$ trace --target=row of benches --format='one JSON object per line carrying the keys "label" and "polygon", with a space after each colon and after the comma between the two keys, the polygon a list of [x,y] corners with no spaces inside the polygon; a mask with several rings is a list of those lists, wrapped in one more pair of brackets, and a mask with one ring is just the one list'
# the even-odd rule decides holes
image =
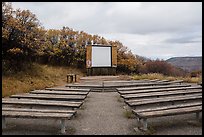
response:
{"label": "row of benches", "polygon": [[202,86],[193,86],[186,84],[172,84],[174,85],[156,86],[145,86],[141,87],[123,88],[117,88],[117,90],[120,95],[124,100],[125,103],[131,108],[132,112],[136,115],[138,122],[138,128],[146,131],[148,129],[147,120],[149,118],[177,115],[184,114],[192,113],[196,113],[196,118],[198,119],[200,114],[202,111]]}
{"label": "row of benches", "polygon": [[64,134],[66,129],[65,128],[65,121],[71,119],[77,113],[77,109],[80,108],[89,92],[90,92],[90,89],[82,89],[60,88],[48,88],[44,90],[35,90],[25,94],[13,95],[8,98],[2,98],[2,128],[6,128],[6,118],[30,118],[55,119],[60,120],[60,123],[61,133]]}
{"label": "row of benches", "polygon": [[80,83],[70,84],[66,85],[66,87],[78,89],[76,88],[87,88],[92,90],[90,91],[96,92],[94,91],[99,91],[106,92],[104,91],[112,92],[116,92],[116,88],[133,88],[133,87],[135,88],[147,86],[163,86],[168,85],[175,84],[179,83],[180,84],[184,81],[182,80],[177,80],[173,81],[165,80],[154,79],[152,80],[140,80],[122,81],[112,81],[114,82],[108,81],[103,81],[97,82],[99,81],[93,82],[85,82],[78,84]]}

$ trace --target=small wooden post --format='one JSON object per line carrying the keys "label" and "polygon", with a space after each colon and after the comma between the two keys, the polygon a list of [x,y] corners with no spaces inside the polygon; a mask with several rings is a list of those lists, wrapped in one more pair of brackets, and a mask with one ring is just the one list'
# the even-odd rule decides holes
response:
{"label": "small wooden post", "polygon": [[75,82],[76,80],[76,76],[73,74],[67,74],[67,83],[72,83],[74,80],[74,75],[75,77]]}
{"label": "small wooden post", "polygon": [[75,73],[75,83],[77,80],[77,75]]}
{"label": "small wooden post", "polygon": [[71,81],[70,79],[70,83],[72,83],[74,78],[74,75],[72,73],[70,76]]}
{"label": "small wooden post", "polygon": [[67,83],[69,83],[69,75],[67,73]]}

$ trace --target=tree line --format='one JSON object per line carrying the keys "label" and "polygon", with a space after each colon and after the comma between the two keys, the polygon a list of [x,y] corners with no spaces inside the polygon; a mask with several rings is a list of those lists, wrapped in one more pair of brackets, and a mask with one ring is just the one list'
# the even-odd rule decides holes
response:
{"label": "tree line", "polygon": [[80,68],[85,68],[86,56],[86,45],[91,44],[102,44],[106,45],[117,46],[117,52],[118,50],[117,59],[117,71],[124,73],[138,73],[136,74],[145,73],[161,73],[167,75],[183,75],[186,73],[182,70],[174,67],[166,62],[162,60],[158,60],[154,61],[134,54],[125,46],[119,41],[108,40],[103,37],[96,35],[92,35],[87,33],[83,31],[76,31],[71,28],[64,26],[60,29],[45,29],[37,18],[35,14],[28,10],[24,10],[18,9],[14,10],[12,7],[12,3],[6,2],[2,2],[2,60],[3,70],[8,69],[12,69],[17,71],[22,69],[22,65],[23,66],[32,62],[36,62],[45,64],[58,65],[72,66]]}

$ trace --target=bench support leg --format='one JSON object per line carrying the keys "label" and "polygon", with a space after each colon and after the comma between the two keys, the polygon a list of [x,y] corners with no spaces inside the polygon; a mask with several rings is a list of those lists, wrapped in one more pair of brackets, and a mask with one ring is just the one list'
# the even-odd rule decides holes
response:
{"label": "bench support leg", "polygon": [[[145,118],[141,119],[143,118],[137,118],[138,122],[138,129],[145,131],[147,131],[147,119]],[[143,122],[141,122],[142,119]]]}
{"label": "bench support leg", "polygon": [[2,117],[2,129],[6,128],[6,124],[5,117]]}
{"label": "bench support leg", "polygon": [[61,122],[61,134],[65,134],[65,119],[62,119]]}
{"label": "bench support leg", "polygon": [[137,118],[138,122],[138,128],[141,128],[142,127],[141,118]]}
{"label": "bench support leg", "polygon": [[143,119],[143,130],[146,131],[147,129],[147,119],[145,119],[147,118]]}
{"label": "bench support leg", "polygon": [[196,119],[199,120],[199,118],[200,112],[196,112]]}
{"label": "bench support leg", "polygon": [[104,92],[104,81],[102,81],[102,92]]}

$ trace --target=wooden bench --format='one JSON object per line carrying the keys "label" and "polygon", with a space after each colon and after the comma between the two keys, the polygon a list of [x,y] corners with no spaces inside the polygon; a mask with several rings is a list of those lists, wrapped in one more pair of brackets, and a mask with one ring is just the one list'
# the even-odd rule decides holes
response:
{"label": "wooden bench", "polygon": [[179,83],[180,84],[184,82],[183,80],[176,80],[167,82],[166,83],[172,84]]}
{"label": "wooden bench", "polygon": [[170,88],[156,89],[143,90],[139,90],[131,91],[122,92],[121,96],[129,95],[130,94],[149,93],[160,92],[171,91],[186,90],[203,89],[202,88],[201,86],[196,86],[194,87],[186,87],[174,88]]}
{"label": "wooden bench", "polygon": [[[70,85],[66,85],[65,87],[78,89],[83,88],[87,89],[98,88],[102,88],[102,84],[100,85],[94,85],[88,84],[90,85],[86,84],[68,84]],[[109,87],[111,87],[110,85]]]}
{"label": "wooden bench", "polygon": [[170,96],[185,95],[191,94],[202,93],[202,90],[193,90],[187,91],[189,90],[185,90],[183,91],[171,91],[157,92],[153,92],[152,94],[152,92],[137,94],[133,94],[121,95],[122,98],[123,96],[123,98],[128,100],[131,99],[144,98],[148,98],[153,97],[151,98],[155,97],[159,98],[161,97]]}
{"label": "wooden bench", "polygon": [[163,82],[159,82],[161,83],[157,82],[145,83],[139,83],[127,85],[115,86],[116,88],[123,87],[133,87],[146,86],[154,86],[163,85],[167,85],[179,83],[181,84],[183,81],[181,80],[174,80],[176,81]]}
{"label": "wooden bench", "polygon": [[112,85],[93,85],[89,84],[91,85],[83,84],[69,84],[64,87],[75,88],[90,88],[88,89],[97,88],[115,88],[134,87],[149,86],[164,85],[168,85],[177,83],[180,81],[169,81],[171,82],[166,82],[158,83],[154,82],[142,83],[132,83],[128,84]]}
{"label": "wooden bench", "polygon": [[89,92],[74,91],[63,91],[59,90],[61,91],[53,90],[55,91],[43,90],[33,90],[35,91],[31,91],[28,93],[35,94],[46,94],[61,95],[88,95]]}
{"label": "wooden bench", "polygon": [[55,87],[53,88],[45,88],[45,90],[49,90],[60,91],[77,91],[84,92],[82,91],[87,92],[89,92],[91,90],[86,88],[87,89],[76,88],[78,89],[74,88],[65,88],[67,87],[63,88],[59,88]]}
{"label": "wooden bench", "polygon": [[74,115],[78,112],[75,110],[66,110],[68,109],[64,110],[60,110],[56,109],[58,110],[54,109],[35,109],[23,108],[9,107],[2,107],[2,111],[16,111],[31,112],[36,112],[51,113],[56,113],[54,112],[61,113],[69,113]]}
{"label": "wooden bench", "polygon": [[179,83],[180,84],[184,81],[182,80],[175,80],[173,81],[168,81],[164,82],[166,81],[158,82],[158,81],[154,84],[151,85],[167,85]]}
{"label": "wooden bench", "polygon": [[[159,82],[160,80],[159,79],[147,80],[149,79],[144,79],[142,80],[124,80],[110,81],[103,81],[106,83],[122,83],[120,84],[127,83],[140,83],[153,82]],[[161,83],[163,81],[163,82],[167,82],[167,80],[162,80],[161,79]],[[86,81],[86,83],[89,83],[93,81],[91,81]]]}
{"label": "wooden bench", "polygon": [[25,99],[9,98],[2,98],[2,105],[20,105],[33,107],[40,106],[44,106],[49,107],[47,106],[56,107],[64,107],[74,109],[78,108],[83,104],[82,100],[81,102],[67,101],[61,101],[47,100],[43,100],[29,99]]}
{"label": "wooden bench", "polygon": [[27,93],[25,94],[21,94],[11,95],[10,98],[19,98],[17,99],[24,98],[36,99],[51,100],[56,100],[69,101],[73,100],[75,101],[80,100],[78,101],[83,100],[86,98],[86,95],[61,95],[45,94],[31,94]]}
{"label": "wooden bench", "polygon": [[77,75],[75,74],[67,74],[67,83],[70,83],[78,81],[77,80]]}
{"label": "wooden bench", "polygon": [[172,88],[185,87],[189,87],[192,85],[188,84],[189,85],[185,84],[186,85],[183,84],[181,85],[171,85],[157,86],[151,86],[137,87],[123,88],[116,88],[119,93],[122,94],[124,93],[125,95],[126,91],[139,90],[155,89],[166,88]]}
{"label": "wooden bench", "polygon": [[[117,81],[113,84],[112,85],[109,81],[105,81],[101,83],[102,82],[95,84],[84,84],[86,83],[78,84],[69,84],[64,87],[67,87],[73,89],[77,89],[84,88],[84,89],[88,88],[92,90],[93,89],[101,90],[102,89],[114,89],[114,92],[116,88],[119,89],[117,88],[132,87],[138,87],[145,86],[149,87],[147,86],[163,85],[169,85],[173,83],[177,83],[182,81],[169,81],[168,83],[168,80],[162,80],[158,82],[150,82],[150,81],[145,83],[137,82],[135,84],[135,81]],[[182,86],[181,84],[180,87]],[[189,84],[188,86],[190,86]]]}
{"label": "wooden bench", "polygon": [[[79,92],[79,90],[59,91],[51,91],[47,90],[41,91],[37,91],[38,95],[34,93],[36,92],[9,96],[11,97],[9,98],[2,98],[2,129],[6,126],[5,122],[5,118],[41,118],[48,119],[46,118],[55,119],[59,119],[61,123],[61,133],[64,134],[65,132],[65,120],[69,120],[76,112],[77,111],[73,109],[79,108],[83,103],[84,98],[85,99],[87,95],[90,90],[87,89],[85,93],[85,89],[83,92]],[[20,108],[15,108],[17,107],[22,107]],[[71,108],[73,110],[68,110]]]}
{"label": "wooden bench", "polygon": [[175,104],[175,102],[182,101],[198,100],[202,100],[202,93],[196,93],[198,94],[190,95],[184,95],[186,96],[181,95],[183,96],[171,97],[156,98],[152,99],[139,99],[129,100],[125,100],[125,104],[126,102],[130,107],[135,108],[138,106],[153,104],[158,105],[160,103],[165,103],[169,102],[173,104]]}
{"label": "wooden bench", "polygon": [[156,82],[160,80],[158,79],[154,79],[150,80],[146,80],[152,82]]}
{"label": "wooden bench", "polygon": [[[126,88],[117,88],[118,93],[123,97],[125,102],[132,110],[133,114],[135,114],[137,118],[138,122],[138,128],[146,131],[148,127],[147,124],[147,119],[157,117],[169,116],[185,114],[192,113],[196,113],[197,120],[199,117],[200,112],[202,112],[202,86],[199,86],[191,87],[191,85],[178,85],[170,85],[170,84],[179,82],[183,82],[181,81],[173,81],[169,82],[162,82],[163,83],[157,82],[164,85],[163,86],[159,86],[153,85],[155,86],[149,86]],[[169,85],[165,85],[165,83],[168,84]]]}
{"label": "wooden bench", "polygon": [[45,109],[47,110],[41,109],[34,109],[16,108],[4,108],[3,106],[2,111],[2,129],[5,128],[6,128],[6,118],[34,118],[51,119],[59,119],[61,124],[60,123],[61,133],[63,134],[65,133],[65,129],[66,129],[65,125],[65,121],[68,120],[69,120],[73,117],[72,116],[77,112],[73,110],[51,110]]}
{"label": "wooden bench", "polygon": [[[201,111],[202,113],[202,102],[198,102],[200,103],[184,104],[180,105],[176,105],[164,107],[148,109],[140,110],[132,110],[135,115],[137,116],[138,122],[139,123],[138,128],[146,131],[148,129],[147,120],[149,118],[159,117],[166,116],[178,115],[192,113],[196,113],[196,118],[199,119],[199,115]],[[142,123],[141,121],[143,121],[143,125]]]}
{"label": "wooden bench", "polygon": [[164,82],[169,82],[171,80],[160,80],[155,82],[159,83]]}

